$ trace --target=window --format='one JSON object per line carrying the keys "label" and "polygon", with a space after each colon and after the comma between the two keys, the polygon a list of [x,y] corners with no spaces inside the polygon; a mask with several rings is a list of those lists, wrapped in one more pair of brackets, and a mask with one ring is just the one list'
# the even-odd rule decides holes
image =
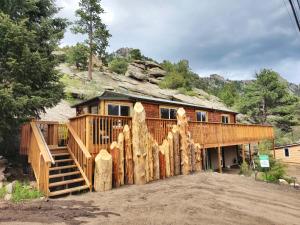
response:
{"label": "window", "polygon": [[289,157],[290,153],[289,155],[289,149],[287,148],[284,149],[285,157]]}
{"label": "window", "polygon": [[222,121],[221,122],[225,124],[228,124],[229,122],[229,116],[227,115],[222,115]]}
{"label": "window", "polygon": [[199,112],[196,112],[197,121],[200,122],[206,122],[207,120],[207,113],[202,111],[197,111]]}
{"label": "window", "polygon": [[160,115],[161,119],[176,119],[176,117],[177,109],[173,108],[160,108]]}
{"label": "window", "polygon": [[108,115],[115,116],[130,116],[130,107],[128,106],[120,105],[108,104]]}
{"label": "window", "polygon": [[96,104],[95,106],[91,106],[90,109],[90,113],[93,114],[98,114],[98,107]]}

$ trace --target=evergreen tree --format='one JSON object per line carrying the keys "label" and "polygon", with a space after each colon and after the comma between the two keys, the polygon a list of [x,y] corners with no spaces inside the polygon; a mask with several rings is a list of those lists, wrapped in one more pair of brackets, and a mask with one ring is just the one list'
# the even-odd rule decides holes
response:
{"label": "evergreen tree", "polygon": [[89,55],[88,78],[92,81],[92,73],[93,61],[92,63],[93,54],[97,54],[99,58],[104,57],[106,48],[108,47],[108,40],[111,36],[106,26],[102,21],[101,16],[104,12],[103,8],[101,6],[101,0],[80,0],[79,4],[79,8],[76,12],[76,16],[80,19],[75,22],[75,26],[73,28],[73,32],[76,33],[87,34],[88,38],[86,41],[89,47]]}
{"label": "evergreen tree", "polygon": [[256,74],[256,80],[250,84],[246,86],[240,102],[240,109],[242,113],[247,114],[252,117],[255,121],[263,124],[267,122],[273,122],[282,130],[288,132],[291,130],[291,126],[295,125],[297,123],[295,115],[295,108],[297,104],[298,100],[295,96],[291,95],[285,83],[281,82],[279,78],[279,74],[271,70],[264,69],[258,74]]}
{"label": "evergreen tree", "polygon": [[6,138],[5,136],[19,123],[30,117],[37,117],[40,112],[44,111],[45,107],[51,107],[58,103],[63,96],[63,87],[59,80],[60,76],[55,69],[56,63],[56,58],[52,53],[57,46],[58,42],[62,38],[67,24],[65,20],[60,18],[54,17],[58,10],[55,6],[52,0],[29,1],[13,0],[3,0],[0,5],[0,113],[1,117],[0,128],[0,141]]}

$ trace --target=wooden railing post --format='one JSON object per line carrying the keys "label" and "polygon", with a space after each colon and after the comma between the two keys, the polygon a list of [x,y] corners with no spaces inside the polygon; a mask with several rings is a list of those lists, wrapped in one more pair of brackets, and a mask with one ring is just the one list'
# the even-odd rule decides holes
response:
{"label": "wooden railing post", "polygon": [[85,121],[86,119],[85,123],[86,127],[85,128],[85,133],[86,137],[85,138],[86,142],[85,145],[89,152],[91,153],[91,147],[90,149],[92,141],[91,138],[92,138],[91,131],[91,121],[89,116],[86,116]]}

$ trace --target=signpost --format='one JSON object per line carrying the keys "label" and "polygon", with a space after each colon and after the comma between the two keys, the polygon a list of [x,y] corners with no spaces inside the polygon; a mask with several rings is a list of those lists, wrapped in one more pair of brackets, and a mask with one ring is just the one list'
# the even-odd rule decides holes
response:
{"label": "signpost", "polygon": [[[260,164],[261,168],[268,168],[270,167],[269,158],[269,156],[267,155],[259,155]],[[266,169],[265,173],[266,179],[267,181],[267,169]]]}

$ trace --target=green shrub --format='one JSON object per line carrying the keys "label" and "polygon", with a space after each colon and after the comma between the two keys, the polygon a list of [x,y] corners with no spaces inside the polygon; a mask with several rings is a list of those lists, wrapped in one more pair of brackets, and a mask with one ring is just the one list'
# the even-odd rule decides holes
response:
{"label": "green shrub", "polygon": [[120,58],[116,58],[112,60],[109,64],[109,69],[113,72],[114,72],[118,74],[125,74],[127,70],[128,66],[128,63],[126,59]]}
{"label": "green shrub", "polygon": [[4,187],[0,188],[0,199],[4,198],[4,197],[6,193],[6,189],[7,188]]}
{"label": "green shrub", "polygon": [[240,174],[242,174],[246,176],[251,176],[252,172],[252,171],[249,166],[246,162],[243,162],[240,168]]}
{"label": "green shrub", "polygon": [[25,183],[21,183],[17,181],[15,185],[14,190],[12,196],[12,201],[14,202],[18,202],[26,200],[39,198],[43,196],[42,195],[38,190],[34,189],[27,184]]}
{"label": "green shrub", "polygon": [[140,50],[138,49],[134,49],[132,50],[131,50],[129,54],[131,56],[129,56],[131,60],[141,60],[142,59],[142,55]]}
{"label": "green shrub", "polygon": [[89,50],[87,46],[83,44],[78,43],[74,46],[70,47],[66,50],[67,58],[67,62],[71,64],[74,64],[77,68],[78,69],[85,70],[87,67],[89,54]]}

